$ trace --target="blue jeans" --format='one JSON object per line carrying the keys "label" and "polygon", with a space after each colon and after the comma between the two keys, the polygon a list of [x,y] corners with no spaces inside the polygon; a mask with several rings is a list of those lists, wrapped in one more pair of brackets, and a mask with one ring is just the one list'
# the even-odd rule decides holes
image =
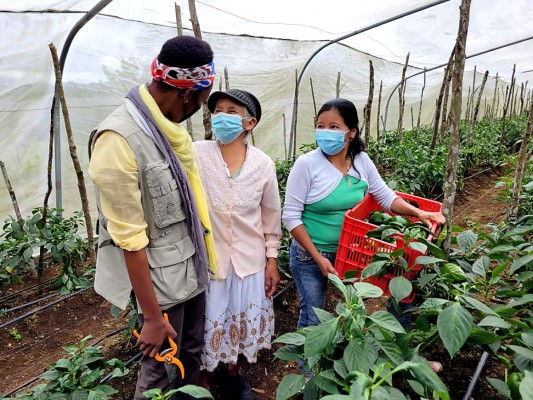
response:
{"label": "blue jeans", "polygon": [[[318,265],[311,256],[297,241],[293,239],[290,248],[290,268],[293,278],[298,290],[300,302],[300,313],[297,328],[309,326],[319,325],[319,320],[312,307],[323,309],[325,304],[325,298],[327,283],[327,279],[322,273]],[[321,254],[334,264],[336,253],[321,252]]]}

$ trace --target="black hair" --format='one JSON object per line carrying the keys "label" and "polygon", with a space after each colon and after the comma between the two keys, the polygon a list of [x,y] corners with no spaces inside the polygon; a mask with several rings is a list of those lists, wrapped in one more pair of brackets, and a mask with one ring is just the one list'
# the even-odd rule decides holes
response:
{"label": "black hair", "polygon": [[209,44],[201,39],[198,39],[192,36],[177,36],[166,41],[163,45],[158,57],[158,60],[165,65],[174,67],[189,68],[197,67],[212,62],[214,54]]}
{"label": "black hair", "polygon": [[353,168],[355,168],[354,160],[356,155],[364,151],[365,150],[365,146],[360,136],[359,121],[356,107],[351,101],[341,98],[337,98],[326,102],[320,109],[317,115],[317,118],[324,112],[334,109],[337,110],[350,130],[356,129],[356,136],[348,143],[348,151],[347,153],[351,160]]}
{"label": "black hair", "polygon": [[[207,64],[213,61],[214,54],[209,44],[202,40],[192,36],[177,36],[168,40],[164,43],[158,56],[158,60],[163,64],[174,67],[187,68],[192,68]],[[178,89],[161,81],[155,81],[160,90],[164,92],[178,91]]]}

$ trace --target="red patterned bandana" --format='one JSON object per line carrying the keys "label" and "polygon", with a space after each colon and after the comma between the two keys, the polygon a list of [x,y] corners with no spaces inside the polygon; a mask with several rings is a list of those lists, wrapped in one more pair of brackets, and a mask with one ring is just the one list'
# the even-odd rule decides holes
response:
{"label": "red patterned bandana", "polygon": [[151,65],[151,74],[156,81],[162,81],[174,87],[181,89],[189,89],[200,90],[208,87],[212,85],[215,79],[215,71],[213,62],[198,67],[188,68],[171,67],[162,64],[156,56]]}

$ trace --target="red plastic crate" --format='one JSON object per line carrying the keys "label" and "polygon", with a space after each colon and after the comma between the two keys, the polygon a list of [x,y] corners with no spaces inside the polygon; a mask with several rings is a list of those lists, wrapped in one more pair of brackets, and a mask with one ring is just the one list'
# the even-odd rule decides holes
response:
{"label": "red plastic crate", "polygon": [[[335,264],[335,268],[343,279],[346,271],[356,270],[361,271],[370,263],[374,254],[379,252],[390,253],[403,247],[403,235],[399,234],[396,238],[396,245],[377,239],[366,237],[367,232],[376,228],[377,226],[364,221],[372,211],[384,211],[391,215],[395,214],[384,210],[370,193],[358,204],[353,209],[346,211],[341,233]],[[422,210],[432,212],[441,212],[442,204],[438,202],[399,192],[395,192],[398,196]],[[403,256],[407,261],[409,270],[403,274],[409,280],[414,279],[423,266],[414,264],[417,257],[426,254],[410,248],[406,248]],[[389,280],[398,275],[399,270],[392,274],[386,274],[380,278],[373,276],[365,280],[381,288],[386,296],[391,296],[388,286]],[[414,292],[401,302],[411,302],[414,296]],[[412,223],[417,221],[415,217],[406,216]],[[435,234],[438,226],[434,224],[431,229]],[[429,236],[427,240],[432,240],[433,236]]]}

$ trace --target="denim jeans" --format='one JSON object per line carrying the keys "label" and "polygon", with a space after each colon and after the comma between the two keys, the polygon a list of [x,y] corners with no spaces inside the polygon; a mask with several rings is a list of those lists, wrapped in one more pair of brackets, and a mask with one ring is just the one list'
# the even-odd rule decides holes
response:
{"label": "denim jeans", "polygon": [[[311,256],[297,241],[293,239],[290,249],[290,268],[293,278],[298,290],[300,302],[300,313],[297,328],[309,326],[319,325],[319,320],[312,307],[323,309],[325,304],[325,298],[327,283],[327,279],[322,273],[318,265]],[[321,254],[334,264],[336,253],[321,252]]]}

